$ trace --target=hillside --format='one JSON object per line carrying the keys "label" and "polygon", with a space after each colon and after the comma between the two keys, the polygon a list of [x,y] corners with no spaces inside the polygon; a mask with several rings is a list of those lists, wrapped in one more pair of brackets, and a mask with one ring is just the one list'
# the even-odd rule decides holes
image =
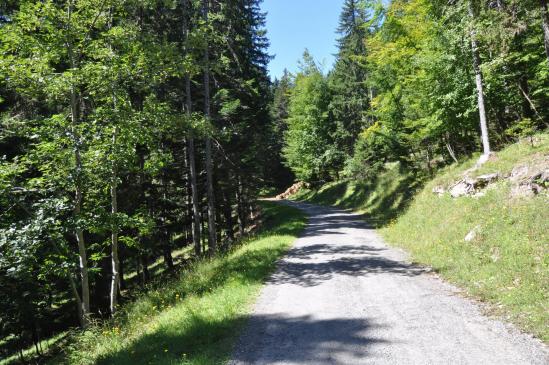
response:
{"label": "hillside", "polygon": [[[220,364],[226,361],[253,302],[266,277],[271,273],[278,258],[283,255],[305,225],[306,219],[303,213],[294,208],[262,201],[262,232],[246,239],[229,252],[215,257],[199,260],[172,276],[163,278],[152,284],[132,302],[122,307],[113,320],[96,323],[83,332],[73,330],[65,342],[52,346],[49,354],[62,352],[48,364]],[[0,365],[17,363],[18,355],[0,360]],[[32,348],[23,355],[28,359],[32,355]]]}
{"label": "hillside", "polygon": [[[423,183],[395,165],[389,165],[386,170],[371,182],[356,182],[348,181],[329,184],[315,191],[303,189],[293,198],[323,204],[328,204],[363,212],[367,220],[375,224],[388,243],[401,247],[410,252],[414,261],[429,266],[444,278],[462,287],[467,294],[492,304],[489,309],[546,341],[549,341],[549,310],[549,210],[546,179],[549,166],[549,134],[535,136],[533,147],[528,140],[510,146],[499,152],[479,169],[472,171],[477,155],[459,164],[451,165]],[[447,190],[463,179],[466,172],[470,181],[487,174],[498,173],[498,179],[468,195],[453,198]],[[534,189],[541,189],[538,195],[531,191],[533,178]],[[544,171],[545,175],[540,177],[539,173]]]}
{"label": "hillside", "polygon": [[[288,363],[339,364],[395,363],[549,364],[549,350],[529,332],[549,342],[549,209],[549,1],[349,0],[308,2],[287,0],[265,1],[1,0],[0,5],[0,365],[59,362],[73,364],[218,364],[230,359],[231,365]],[[500,319],[482,316],[473,300],[448,294],[433,271],[464,288],[464,294],[491,303],[492,311],[518,324],[525,332],[499,336]],[[250,338],[267,346],[228,355],[245,318],[265,324]],[[260,289],[279,302],[267,301],[268,312],[249,307]],[[265,281],[280,258],[282,279]],[[276,196],[276,201],[293,198],[325,205],[286,201],[278,205],[264,198]],[[411,264],[398,246],[408,250],[419,265]],[[474,321],[486,324],[471,332]],[[326,322],[328,317],[349,322]]]}

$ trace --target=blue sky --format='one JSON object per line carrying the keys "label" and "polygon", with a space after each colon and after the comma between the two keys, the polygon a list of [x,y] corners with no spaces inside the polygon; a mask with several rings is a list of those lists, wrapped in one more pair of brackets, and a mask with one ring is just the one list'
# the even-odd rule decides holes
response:
{"label": "blue sky", "polygon": [[306,47],[315,59],[315,60],[324,65],[324,71],[328,71],[332,66],[337,49],[335,44],[337,36],[335,32],[338,22],[343,0],[263,0],[262,9],[267,12],[267,25],[268,37],[271,43],[269,53],[276,56],[269,65],[269,71],[272,78],[281,76],[285,67],[292,72],[298,70],[298,61],[301,57]]}

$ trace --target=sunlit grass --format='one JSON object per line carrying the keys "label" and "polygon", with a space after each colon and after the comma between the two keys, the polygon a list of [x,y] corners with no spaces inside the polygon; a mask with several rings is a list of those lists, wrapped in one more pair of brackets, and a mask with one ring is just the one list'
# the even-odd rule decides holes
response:
{"label": "sunlit grass", "polygon": [[[512,197],[508,180],[499,182],[483,196],[478,198],[464,197],[455,199],[446,194],[440,198],[431,192],[435,185],[444,185],[459,178],[474,161],[470,161],[456,168],[450,168],[428,183],[415,198],[409,209],[393,223],[380,231],[387,241],[407,249],[416,261],[432,267],[447,279],[466,289],[469,294],[491,303],[492,310],[544,340],[549,342],[549,202],[547,196],[523,197]],[[497,172],[506,176],[517,164],[533,164],[543,154],[549,153],[549,135],[541,135],[537,144],[533,148],[529,143],[523,142],[511,146],[497,153],[495,158],[471,175]],[[467,242],[463,238],[475,227],[479,232],[474,240]]]}
{"label": "sunlit grass", "polygon": [[421,180],[409,172],[403,171],[398,163],[394,163],[387,166],[385,171],[371,181],[362,182],[349,180],[330,183],[325,185],[318,190],[303,189],[291,198],[297,200],[305,200],[309,202],[324,205],[330,205],[353,210],[367,215],[369,223],[378,226],[382,226],[396,217],[406,205],[416,190],[421,184]]}
{"label": "sunlit grass", "polygon": [[[391,167],[374,181],[366,183],[344,182],[330,184],[317,191],[303,191],[295,198],[317,203],[349,208],[365,213],[368,220],[380,227],[380,232],[388,243],[405,248],[410,252],[414,261],[431,266],[445,278],[465,289],[470,295],[490,303],[493,311],[544,340],[549,342],[549,202],[547,196],[513,198],[510,193],[510,183],[506,180],[498,182],[481,197],[476,198],[466,197],[455,199],[446,194],[440,198],[431,192],[434,187],[440,185],[445,186],[462,178],[464,172],[475,165],[478,156],[446,168],[430,181],[415,195],[409,193],[415,191],[418,185],[410,175]],[[468,174],[474,176],[496,172],[504,176],[509,174],[516,165],[535,164],[549,154],[549,134],[536,135],[534,147],[526,140],[508,147],[501,151],[479,169]],[[476,227],[479,233],[474,240],[465,243],[464,236]],[[414,196],[408,205],[409,196]]]}
{"label": "sunlit grass", "polygon": [[178,278],[144,295],[133,303],[126,306],[115,321],[107,325],[97,326],[77,336],[67,350],[66,357],[55,360],[60,363],[84,364],[221,364],[226,361],[240,329],[245,322],[250,306],[268,274],[273,270],[277,260],[286,250],[304,227],[306,222],[304,215],[295,208],[263,202],[265,231],[236,248],[229,254],[199,262],[181,273]]}
{"label": "sunlit grass", "polygon": [[[183,262],[192,258],[193,250],[193,246],[189,245],[182,248],[172,251],[172,259],[175,265],[179,262]],[[166,270],[166,263],[164,257],[160,257],[151,264],[150,263],[148,267],[150,275],[154,276],[159,274]],[[131,281],[135,280],[135,279],[138,274],[138,272],[134,270],[125,275],[125,280]]]}

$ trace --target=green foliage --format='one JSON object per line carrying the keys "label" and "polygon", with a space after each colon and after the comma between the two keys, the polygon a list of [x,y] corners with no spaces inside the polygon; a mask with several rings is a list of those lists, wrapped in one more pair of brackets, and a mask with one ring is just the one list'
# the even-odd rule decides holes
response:
{"label": "green foliage", "polygon": [[346,161],[344,175],[349,178],[353,178],[362,181],[367,181],[376,176],[384,167],[385,163],[385,159],[381,159],[380,156],[386,156],[391,153],[391,149],[394,145],[394,140],[388,136],[386,128],[376,121],[374,124],[360,134],[356,142],[354,154],[351,158]]}
{"label": "green foliage", "polygon": [[276,191],[282,191],[292,184],[295,177],[290,168],[284,165],[281,157],[285,142],[282,137],[287,130],[287,120],[289,113],[290,93],[293,86],[292,75],[286,70],[280,80],[274,80],[272,88],[273,90],[273,98],[270,110],[271,117],[270,132],[269,134],[270,138],[267,142],[267,151],[270,158],[267,162],[271,168],[270,173],[272,181],[272,185]]}
{"label": "green foliage", "polygon": [[332,94],[329,108],[330,112],[330,122],[336,125],[333,135],[335,147],[343,153],[343,157],[334,168],[341,170],[344,159],[349,159],[353,154],[355,141],[362,130],[371,123],[367,115],[372,89],[368,87],[368,70],[362,66],[360,62],[367,54],[365,39],[373,30],[369,25],[372,19],[368,19],[372,4],[368,1],[362,0],[346,0],[343,6],[337,31],[339,36],[337,61],[328,77],[329,86]]}
{"label": "green foliage", "polygon": [[[473,35],[480,55],[489,131],[492,146],[499,148],[520,136],[547,128],[549,95],[547,89],[548,65],[543,46],[542,10],[536,1],[479,1],[397,0],[386,3],[375,1],[346,0],[340,18],[338,46],[339,50],[334,68],[328,74],[330,101],[327,115],[322,122],[330,132],[330,141],[324,140],[324,148],[315,150],[317,156],[327,155],[333,157],[324,164],[329,173],[323,180],[336,179],[342,175],[349,178],[366,179],[376,175],[385,162],[398,161],[408,168],[431,171],[437,166],[470,155],[480,149],[478,105],[471,43]],[[311,159],[303,157],[301,165],[295,158],[289,165],[300,179],[310,180],[314,174]],[[310,107],[315,99],[310,97],[310,102],[303,101],[302,110]],[[469,15],[468,3],[473,4],[474,18]],[[303,146],[314,146],[314,142],[303,139]]]}
{"label": "green foliage", "polygon": [[[339,202],[343,206],[363,205],[380,223],[393,217],[422,177],[453,161],[468,158],[480,149],[476,76],[482,76],[490,140],[496,150],[517,139],[528,137],[533,148],[539,148],[536,134],[549,126],[549,64],[544,50],[543,9],[538,1],[345,0],[340,18],[337,59],[333,69],[324,74],[306,51],[299,73],[285,76],[271,84],[267,72],[268,61],[265,19],[258,0],[215,2],[204,21],[202,0],[165,1],[161,0],[72,0],[8,1],[0,2],[0,308],[0,353],[9,347],[8,355],[77,324],[79,303],[85,293],[85,273],[89,273],[92,319],[107,312],[115,240],[118,235],[121,276],[136,278],[121,287],[122,301],[132,298],[138,284],[144,286],[156,270],[149,263],[162,256],[169,272],[174,271],[172,250],[186,250],[193,239],[192,184],[197,189],[199,223],[206,218],[200,208],[215,200],[217,232],[201,232],[198,242],[215,233],[225,250],[253,224],[254,200],[261,191],[284,188],[294,177],[317,185],[344,177],[357,183],[334,184],[335,193],[344,191],[346,197]],[[207,199],[205,167],[212,162],[214,196]],[[480,73],[473,66],[472,39],[478,44]],[[190,155],[194,156],[197,182],[191,182]],[[206,154],[205,139],[212,142],[212,154]],[[376,190],[381,185],[391,186],[387,193]],[[205,97],[206,86],[211,90],[211,100]],[[329,189],[317,198],[328,199]]]}
{"label": "green foliage", "polygon": [[[549,256],[547,250],[549,212],[545,196],[513,198],[510,193],[510,185],[507,181],[499,182],[482,197],[454,199],[447,195],[439,197],[432,193],[433,187],[453,181],[474,163],[474,159],[460,166],[454,166],[438,175],[415,198],[409,209],[382,231],[383,236],[391,243],[407,249],[417,262],[431,266],[445,278],[465,288],[468,293],[493,304],[492,309],[545,341],[549,340],[549,334],[546,324],[549,319],[546,308],[549,277]],[[509,147],[498,153],[497,160],[487,162],[477,174],[492,172],[507,174],[518,164],[534,165],[543,151],[548,151],[547,135],[541,135],[542,141],[539,146],[533,147],[526,141]],[[477,236],[469,243],[463,239],[473,228],[478,230]],[[437,214],[428,214],[424,212],[437,212]]]}
{"label": "green foliage", "polygon": [[[431,267],[444,278],[466,289],[468,294],[490,303],[493,312],[506,318],[545,341],[549,338],[549,333],[546,324],[549,319],[546,307],[549,290],[549,254],[547,250],[549,213],[546,196],[542,194],[532,197],[516,197],[511,194],[511,183],[507,180],[499,181],[486,190],[486,194],[480,197],[467,197],[453,198],[447,193],[440,197],[433,192],[434,187],[451,185],[463,177],[463,173],[475,165],[478,155],[468,160],[448,166],[431,179],[422,178],[400,168],[398,164],[389,165],[374,178],[364,181],[344,181],[327,184],[317,190],[303,190],[293,198],[320,204],[333,205],[363,213],[367,222],[377,226],[388,243],[404,248],[410,252],[414,261]],[[549,136],[545,133],[532,136],[537,141],[533,147],[527,140],[506,147],[477,170],[468,173],[473,177],[496,172],[503,176],[509,175],[516,166],[530,166],[537,169],[547,164],[543,157],[549,149]],[[468,242],[463,239],[473,229],[477,229],[477,236]]]}
{"label": "green foliage", "polygon": [[389,163],[374,176],[361,180],[345,180],[329,183],[317,189],[301,189],[292,199],[300,200],[323,205],[331,205],[346,209],[352,209],[365,215],[369,223],[377,227],[382,227],[395,218],[406,208],[417,189],[421,186],[423,178],[403,169],[400,163]]}
{"label": "green foliage", "polygon": [[149,292],[130,304],[112,322],[91,329],[78,335],[66,358],[59,362],[73,364],[106,364],[110,363],[125,364],[147,364],[151,362],[158,364],[206,364],[223,363],[228,357],[239,330],[245,322],[250,305],[266,277],[274,269],[277,259],[282,255],[304,227],[306,222],[304,215],[296,209],[272,203],[262,203],[265,231],[224,256],[198,262],[180,273],[177,278]]}
{"label": "green foliage", "polygon": [[[192,211],[189,207],[190,185],[187,140],[194,137],[199,205],[207,204],[204,186],[204,137],[214,140],[213,162],[216,209],[221,212],[216,233],[225,249],[234,241],[237,222],[243,235],[251,220],[254,200],[269,173],[267,161],[268,140],[274,140],[269,111],[270,85],[266,68],[269,58],[259,1],[235,1],[211,9],[209,21],[202,20],[202,1],[122,0],[25,1],[0,3],[0,211],[0,338],[15,338],[6,349],[8,355],[77,324],[78,302],[84,297],[84,273],[89,273],[91,317],[98,320],[108,312],[112,243],[116,234],[119,238],[120,274],[140,273],[121,287],[122,302],[132,297],[138,284],[145,285],[150,278],[149,263],[162,255],[169,270],[172,250],[186,247],[191,243]],[[204,117],[204,52],[208,48],[212,96],[209,118]],[[185,89],[188,77],[191,90]]]}
{"label": "green foliage", "polygon": [[286,146],[282,150],[288,165],[294,172],[298,179],[310,182],[319,182],[326,181],[333,174],[338,172],[333,170],[334,162],[341,157],[340,153],[333,144],[332,134],[334,129],[328,118],[328,109],[330,94],[326,78],[321,72],[309,54],[305,51],[301,70],[295,77],[294,84],[290,96],[287,122],[288,126],[285,135]]}
{"label": "green foliage", "polygon": [[534,123],[531,119],[527,118],[523,119],[512,126],[508,129],[506,131],[507,134],[513,137],[529,137],[533,144],[532,138],[536,131],[536,128]]}

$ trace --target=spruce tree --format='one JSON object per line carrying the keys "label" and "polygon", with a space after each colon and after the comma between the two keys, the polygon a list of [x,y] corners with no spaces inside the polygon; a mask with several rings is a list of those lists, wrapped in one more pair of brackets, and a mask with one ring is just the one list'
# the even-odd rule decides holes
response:
{"label": "spruce tree", "polygon": [[358,135],[367,124],[366,112],[369,106],[369,90],[367,86],[367,71],[358,61],[366,56],[366,50],[365,41],[367,33],[367,15],[364,0],[346,0],[341,13],[337,32],[339,36],[337,60],[333,70],[329,76],[330,87],[334,96],[330,105],[330,110],[333,120],[337,127],[334,137],[336,148],[341,153],[337,159],[338,169],[343,167],[344,162],[352,156],[355,142]]}

